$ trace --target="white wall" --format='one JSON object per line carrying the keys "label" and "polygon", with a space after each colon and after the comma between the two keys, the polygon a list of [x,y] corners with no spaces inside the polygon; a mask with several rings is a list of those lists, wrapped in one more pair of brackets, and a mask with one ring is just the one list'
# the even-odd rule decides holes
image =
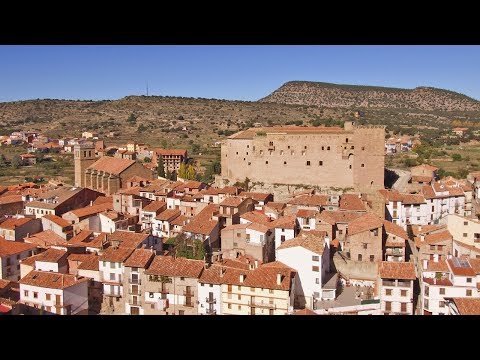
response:
{"label": "white wall", "polygon": [[[50,312],[56,313],[55,303],[56,299],[56,295],[60,295],[60,304],[65,305],[64,298],[62,289],[54,289],[46,288],[23,284],[20,284],[20,302],[30,304],[28,305],[34,307],[34,304],[38,305],[39,310],[42,306],[46,307],[50,306]],[[60,309],[60,314],[65,314],[66,309],[62,307]],[[47,293],[51,295],[50,300],[46,300],[46,295]],[[33,296],[34,291],[38,293],[36,300]],[[28,291],[28,296],[25,296],[25,291]],[[44,310],[48,311],[47,309]]]}
{"label": "white wall", "polygon": [[[34,254],[34,250],[28,250],[6,257],[0,257],[0,278],[2,279],[16,281],[20,280],[20,261],[32,255],[32,251]],[[7,261],[8,257],[10,260],[10,265],[7,266]],[[10,270],[10,275],[7,275],[8,269]],[[18,260],[17,258],[18,255]]]}
{"label": "white wall", "polygon": [[213,292],[213,297],[216,301],[212,308],[216,311],[216,315],[222,315],[221,289],[221,285],[215,284],[202,283],[201,284],[199,280],[198,287],[198,302],[199,300],[198,309],[198,315],[205,315],[208,308],[209,308],[210,304],[205,301],[209,296],[209,292]]}
{"label": "white wall", "polygon": [[[101,281],[104,282],[103,287],[104,294],[109,294],[116,295],[123,296],[123,287],[122,285],[109,284],[109,282],[115,282],[122,283],[123,280],[124,268],[122,263],[114,263],[106,261],[104,266],[104,261],[99,261],[99,271],[101,275]],[[113,279],[110,278],[110,274],[115,274]],[[113,285],[114,289],[113,290],[114,293],[112,294],[111,287]],[[114,264],[114,268],[111,268],[111,264]]]}
{"label": "white wall", "polygon": [[35,261],[35,270],[42,271],[46,271],[59,272],[59,268],[58,263],[50,262],[39,261]]}
{"label": "white wall", "polygon": [[[453,239],[469,245],[478,247],[480,251],[480,239],[475,242],[474,235],[476,233],[480,234],[480,221],[473,219],[469,219],[455,214],[451,214],[447,216],[447,228],[452,235]],[[467,225],[463,225],[466,221]],[[466,236],[463,235],[466,234]]]}

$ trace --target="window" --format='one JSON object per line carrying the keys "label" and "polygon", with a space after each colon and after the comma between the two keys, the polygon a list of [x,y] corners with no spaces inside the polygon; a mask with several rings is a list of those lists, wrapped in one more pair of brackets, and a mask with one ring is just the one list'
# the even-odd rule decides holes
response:
{"label": "window", "polygon": [[445,288],[439,288],[439,291],[440,295],[445,295]]}
{"label": "window", "polygon": [[317,272],[319,272],[319,267],[317,266],[312,266],[312,271]]}
{"label": "window", "polygon": [[358,261],[362,261],[362,254],[358,254]]}
{"label": "window", "polygon": [[204,283],[200,283],[200,284],[203,288],[204,284]]}
{"label": "window", "polygon": [[469,235],[467,233],[463,233],[463,237],[467,237]]}
{"label": "window", "polygon": [[240,291],[241,290],[241,286],[237,286],[237,290]]}
{"label": "window", "polygon": [[281,235],[281,240],[280,238],[281,242],[282,244],[285,240],[285,235]]}
{"label": "window", "polygon": [[466,292],[466,296],[472,296],[472,290],[471,289],[467,289]]}
{"label": "window", "polygon": [[339,235],[342,235],[343,234],[343,230],[341,229],[338,230]]}
{"label": "window", "polygon": [[29,291],[28,290],[24,290],[24,296],[27,297],[29,296]]}
{"label": "window", "polygon": [[238,310],[241,310],[241,305],[238,305]]}
{"label": "window", "polygon": [[304,146],[304,149],[307,149],[307,146]]}
{"label": "window", "polygon": [[115,281],[115,273],[111,273],[109,274],[110,278],[111,281]]}
{"label": "window", "polygon": [[349,139],[347,138],[346,138],[346,142],[347,144]]}
{"label": "window", "polygon": [[103,267],[106,267],[106,261],[103,261]]}
{"label": "window", "polygon": [[228,284],[228,292],[232,292],[232,285],[230,284]]}
{"label": "window", "polygon": [[273,289],[269,289],[269,294],[273,294],[274,292],[274,290]]}
{"label": "window", "polygon": [[180,277],[180,280],[183,281],[186,279],[184,277]]}
{"label": "window", "polygon": [[255,288],[254,287],[250,287],[250,290],[251,292],[255,292]]}
{"label": "window", "polygon": [[306,164],[308,166],[310,166],[310,161],[307,161]]}
{"label": "window", "polygon": [[239,299],[237,300],[241,300],[241,294],[238,294],[237,298]]}
{"label": "window", "polygon": [[229,308],[227,309],[231,309],[231,304],[229,302],[227,307]]}
{"label": "window", "polygon": [[480,233],[474,233],[474,242],[476,243],[480,243]]}
{"label": "window", "polygon": [[352,165],[349,165],[349,169],[352,169]]}
{"label": "window", "polygon": [[472,278],[467,278],[466,281],[468,283],[472,283]]}
{"label": "window", "polygon": [[265,164],[268,165],[268,161],[265,161]]}
{"label": "window", "polygon": [[47,300],[51,300],[51,294],[45,294],[45,299]]}
{"label": "window", "polygon": [[466,226],[468,225],[468,221],[464,221],[463,225],[464,223],[464,226]]}
{"label": "window", "polygon": [[273,146],[273,141],[270,141],[269,144],[269,146]]}
{"label": "window", "polygon": [[248,165],[251,165],[251,162],[248,162]]}
{"label": "window", "polygon": [[33,298],[37,299],[38,297],[38,292],[33,292]]}
{"label": "window", "polygon": [[402,297],[406,297],[407,295],[407,290],[401,290],[401,295]]}
{"label": "window", "polygon": [[316,284],[319,284],[319,278],[316,278],[315,281]]}
{"label": "window", "polygon": [[385,311],[391,311],[391,302],[385,302]]}
{"label": "window", "polygon": [[285,161],[282,163],[285,165],[288,163]]}
{"label": "window", "polygon": [[367,249],[368,245],[367,243],[363,243],[363,249]]}
{"label": "window", "polygon": [[407,312],[407,303],[401,303],[401,312]]}
{"label": "window", "polygon": [[110,262],[110,268],[114,269],[115,267],[115,263],[114,262]]}
{"label": "window", "polygon": [[319,261],[319,256],[312,256],[312,261]]}
{"label": "window", "polygon": [[324,150],[324,146],[322,146],[321,149]]}
{"label": "window", "polygon": [[323,166],[323,161],[319,161],[319,166]]}
{"label": "window", "polygon": [[154,293],[153,292],[149,292],[149,298],[153,298],[154,297]]}
{"label": "window", "polygon": [[430,250],[435,250],[435,245],[430,245]]}
{"label": "window", "polygon": [[138,272],[138,267],[132,267],[131,271],[134,272]]}
{"label": "window", "polygon": [[371,236],[378,236],[378,229],[373,229],[375,230],[371,230],[370,233]]}
{"label": "window", "polygon": [[283,155],[284,153],[284,151],[282,149],[280,152],[280,155]]}
{"label": "window", "polygon": [[375,256],[374,255],[370,255],[369,260],[371,261],[369,262],[374,262],[375,260]]}
{"label": "window", "polygon": [[445,302],[443,301],[439,301],[439,306],[440,308],[444,308],[445,306]]}
{"label": "window", "polygon": [[361,165],[362,168],[366,166],[365,165],[363,162]]}
{"label": "window", "polygon": [[290,149],[290,146],[287,146],[288,149]]}
{"label": "window", "polygon": [[327,146],[327,150],[329,151],[330,150],[330,146]]}
{"label": "window", "polygon": [[392,294],[392,289],[386,289],[386,294],[387,296],[391,296]]}
{"label": "window", "polygon": [[362,145],[361,150],[365,150],[365,147],[363,146]]}
{"label": "window", "polygon": [[302,151],[302,156],[303,156],[307,153],[305,151]]}

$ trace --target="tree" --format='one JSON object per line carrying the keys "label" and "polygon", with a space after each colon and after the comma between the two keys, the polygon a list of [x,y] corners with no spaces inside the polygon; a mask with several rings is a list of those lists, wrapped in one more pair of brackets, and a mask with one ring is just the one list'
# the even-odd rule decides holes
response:
{"label": "tree", "polygon": [[178,173],[178,177],[182,178],[186,178],[186,167],[184,162],[183,161],[180,165],[180,167]]}
{"label": "tree", "polygon": [[18,155],[14,155],[11,161],[11,166],[16,169],[20,167],[22,164],[22,160],[20,156]]}
{"label": "tree", "polygon": [[183,178],[190,180],[194,180],[196,175],[196,173],[195,169],[192,164],[190,164],[186,167],[185,172],[185,177]]}
{"label": "tree", "polygon": [[127,120],[127,122],[131,124],[135,124],[137,119],[135,115],[133,114],[135,113],[131,113]]}
{"label": "tree", "polygon": [[460,161],[462,160],[462,156],[460,154],[456,153],[455,153],[451,155],[453,161]]}
{"label": "tree", "polygon": [[149,157],[145,157],[143,160],[144,163],[151,163],[151,158]]}
{"label": "tree", "polygon": [[0,154],[0,167],[4,167],[6,164],[6,160],[4,155],[2,154]]}
{"label": "tree", "polygon": [[157,173],[159,177],[166,178],[165,170],[164,166],[163,157],[160,155],[158,159],[157,166]]}
{"label": "tree", "polygon": [[192,152],[194,154],[196,154],[200,152],[200,145],[195,143],[194,142],[191,146]]}

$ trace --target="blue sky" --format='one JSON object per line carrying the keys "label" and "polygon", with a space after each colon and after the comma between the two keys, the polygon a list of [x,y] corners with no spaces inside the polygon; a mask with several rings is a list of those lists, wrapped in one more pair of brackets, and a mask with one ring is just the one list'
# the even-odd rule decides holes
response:
{"label": "blue sky", "polygon": [[410,88],[418,86],[433,86],[463,93],[480,100],[480,46],[296,46],[159,46],[98,46],[0,46],[0,101],[45,98],[74,99],[116,99],[129,95],[145,95],[148,80],[150,95],[176,96],[247,100],[256,100],[267,95],[287,81],[300,80]]}

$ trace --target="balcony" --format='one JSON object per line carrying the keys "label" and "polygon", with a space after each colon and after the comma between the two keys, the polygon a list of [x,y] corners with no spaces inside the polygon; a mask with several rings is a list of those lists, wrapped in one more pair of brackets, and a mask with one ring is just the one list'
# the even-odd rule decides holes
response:
{"label": "balcony", "polygon": [[109,290],[104,290],[103,294],[107,296],[122,297],[122,295],[120,291],[118,290],[120,289],[116,289],[112,291],[111,289],[107,289]]}
{"label": "balcony", "polygon": [[216,315],[216,310],[214,309],[207,308],[206,310],[206,314],[209,315]]}
{"label": "balcony", "polygon": [[137,278],[139,279],[135,279],[129,278],[128,281],[129,284],[136,284],[141,285],[141,279]]}
{"label": "balcony", "polygon": [[216,304],[216,299],[212,299],[207,297],[205,301],[207,304]]}
{"label": "balcony", "polygon": [[182,306],[189,307],[194,307],[194,303],[190,301],[186,301],[184,305]]}
{"label": "balcony", "polygon": [[184,296],[188,297],[192,297],[194,296],[194,292],[191,290],[184,290],[183,293]]}
{"label": "balcony", "polygon": [[386,254],[388,255],[392,255],[403,256],[404,254],[404,253],[403,249],[395,248],[387,248],[386,250]]}
{"label": "balcony", "polygon": [[385,286],[391,286],[395,287],[396,286],[396,282],[393,280],[394,281],[387,280],[383,280],[382,285]]}
{"label": "balcony", "polygon": [[276,309],[276,305],[274,304],[267,303],[255,301],[248,301],[248,305],[252,307],[265,308],[272,309]]}
{"label": "balcony", "polygon": [[128,302],[131,305],[137,305],[141,306],[142,305],[142,301],[141,298],[137,297],[133,297],[130,299],[129,297]]}
{"label": "balcony", "polygon": [[141,295],[141,290],[139,289],[129,289],[128,293],[131,295]]}

